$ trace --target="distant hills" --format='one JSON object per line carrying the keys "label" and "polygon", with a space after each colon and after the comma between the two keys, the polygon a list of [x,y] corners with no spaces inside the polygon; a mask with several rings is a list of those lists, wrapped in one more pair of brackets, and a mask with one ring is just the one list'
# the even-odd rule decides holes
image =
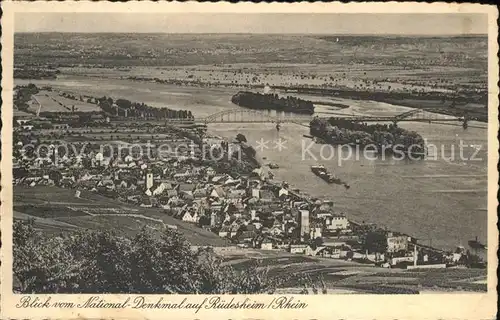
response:
{"label": "distant hills", "polygon": [[155,34],[105,33],[16,33],[14,41],[15,57],[16,64],[56,64],[60,66],[90,65],[125,66],[139,65],[146,66],[163,66],[256,63],[270,63],[277,62],[322,64],[355,63],[410,66],[428,65],[443,66],[442,55],[450,55],[446,64],[461,67],[467,66],[487,70],[487,36],[444,37],[412,36],[407,37],[387,36],[347,36],[260,34]]}

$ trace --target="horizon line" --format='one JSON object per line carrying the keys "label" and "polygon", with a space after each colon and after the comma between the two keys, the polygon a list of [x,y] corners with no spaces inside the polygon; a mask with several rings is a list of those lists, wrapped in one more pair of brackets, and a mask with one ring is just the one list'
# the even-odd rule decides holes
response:
{"label": "horizon line", "polygon": [[432,34],[416,34],[411,33],[407,34],[379,33],[338,33],[340,34],[332,33],[288,33],[272,32],[268,33],[258,32],[171,32],[151,31],[146,32],[142,31],[132,32],[102,31],[84,32],[86,31],[14,31],[14,34],[53,33],[83,34],[163,34],[170,35],[168,34],[177,35],[284,35],[307,36],[312,36],[316,35],[323,36],[329,35],[334,36],[409,36],[432,37],[457,36],[488,36],[488,33],[454,33]]}

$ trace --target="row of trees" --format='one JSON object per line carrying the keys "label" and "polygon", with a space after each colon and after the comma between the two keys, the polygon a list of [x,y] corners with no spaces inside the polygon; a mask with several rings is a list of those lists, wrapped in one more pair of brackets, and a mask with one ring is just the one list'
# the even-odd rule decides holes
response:
{"label": "row of trees", "polygon": [[[95,98],[89,97],[86,101],[88,103],[96,104],[106,113],[111,115],[133,117],[142,117],[160,119],[194,119],[192,112],[188,110],[177,110],[166,108],[156,108],[143,103],[135,102],[125,99],[121,99],[113,100],[113,98],[104,96],[100,98]],[[14,98],[14,104],[18,110],[27,111],[29,107],[28,103],[31,99],[32,95],[39,93],[39,88],[33,84],[29,84],[26,86],[17,86]],[[77,97],[77,96],[67,93],[62,93],[61,96],[77,101],[84,101],[82,96]],[[79,120],[79,124],[87,124],[91,122],[89,117],[81,116]],[[50,116],[53,112],[45,112],[44,116]],[[72,109],[66,108],[74,113],[75,113],[74,105]],[[94,112],[86,114],[96,114]],[[82,115],[82,111],[78,113]]]}
{"label": "row of trees", "polygon": [[189,243],[175,230],[166,229],[159,236],[149,231],[143,230],[131,238],[121,237],[109,231],[82,231],[60,235],[55,237],[47,237],[36,231],[34,221],[16,221],[14,225],[13,246],[15,285],[15,291],[26,293],[149,293],[208,294],[239,293],[244,294],[273,292],[285,279],[278,277],[269,277],[267,269],[257,268],[256,263],[243,270],[238,271],[231,267],[222,264],[222,259],[209,249],[192,250]]}
{"label": "row of trees", "polygon": [[190,110],[177,110],[166,108],[157,108],[147,105],[144,103],[135,102],[125,99],[118,99],[115,101],[110,97],[105,96],[101,98],[96,98],[97,103],[102,110],[111,115],[131,117],[143,117],[161,119],[192,119],[194,118]]}
{"label": "row of trees", "polygon": [[58,74],[61,72],[58,70],[39,69],[35,68],[17,68],[15,69],[14,70],[14,78],[21,79],[56,79]]}

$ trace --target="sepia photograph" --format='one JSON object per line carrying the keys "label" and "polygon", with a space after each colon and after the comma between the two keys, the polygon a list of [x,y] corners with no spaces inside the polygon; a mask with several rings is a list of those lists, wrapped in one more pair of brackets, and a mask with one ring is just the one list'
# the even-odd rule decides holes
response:
{"label": "sepia photograph", "polygon": [[[89,294],[77,308],[223,308],[264,309],[257,298],[234,300],[237,295],[273,294],[276,308],[306,308],[305,295],[359,295],[486,294],[493,283],[488,283],[488,266],[497,242],[488,243],[488,204],[497,206],[487,166],[496,166],[498,145],[492,149],[487,132],[497,125],[498,105],[492,105],[489,70],[489,13],[287,12],[66,12],[14,12],[13,17],[12,91],[2,93],[12,98],[10,136],[2,129],[2,166],[2,188],[11,184],[1,200],[11,197],[11,220],[2,219],[2,232],[10,228],[12,269],[10,294],[25,295],[16,304],[17,309],[50,302],[32,294]],[[168,295],[217,295],[198,305],[169,305]],[[119,306],[102,299],[107,294],[134,294]],[[160,293],[152,302],[140,297]],[[5,124],[7,106],[1,105]]]}

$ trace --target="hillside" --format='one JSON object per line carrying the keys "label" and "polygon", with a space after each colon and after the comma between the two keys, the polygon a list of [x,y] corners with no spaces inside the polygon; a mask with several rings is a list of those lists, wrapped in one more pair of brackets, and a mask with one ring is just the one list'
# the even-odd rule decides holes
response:
{"label": "hillside", "polygon": [[14,186],[14,219],[23,219],[34,218],[42,230],[49,234],[74,231],[80,229],[103,230],[111,230],[124,235],[135,235],[143,226],[159,232],[165,227],[176,227],[192,245],[199,245],[224,246],[228,244],[225,240],[210,232],[176,219],[163,213],[161,209],[151,208],[143,208],[101,196],[92,192],[82,191],[79,198],[75,198],[75,190],[46,186],[28,187]]}
{"label": "hillside", "polygon": [[305,63],[309,64],[362,63],[380,65],[398,65],[406,67],[428,65],[438,66],[451,65],[460,67],[467,66],[487,71],[487,36],[455,37],[418,37],[350,36],[339,36],[339,42],[332,41],[332,37],[311,35],[211,34],[141,34],[115,33],[111,34],[45,33],[20,33],[15,35],[15,47],[16,65],[40,65],[47,64],[58,67],[88,64],[129,67],[134,65],[151,66],[230,64],[235,63]]}

